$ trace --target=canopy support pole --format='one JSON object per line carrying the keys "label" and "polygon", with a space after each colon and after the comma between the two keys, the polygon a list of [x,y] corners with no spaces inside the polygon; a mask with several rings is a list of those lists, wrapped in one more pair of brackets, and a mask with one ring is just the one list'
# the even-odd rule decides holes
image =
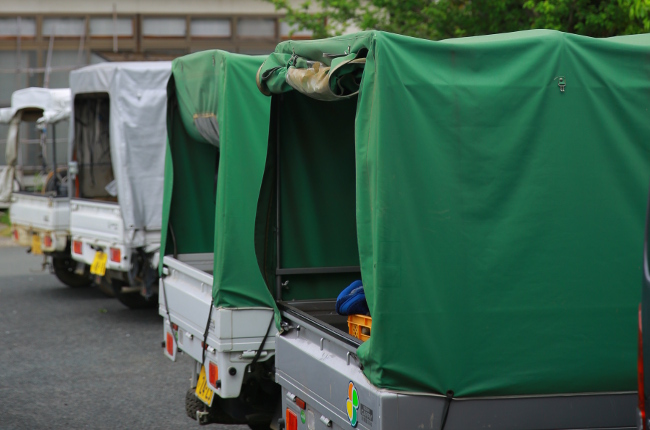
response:
{"label": "canopy support pole", "polygon": [[20,72],[21,68],[21,56],[22,52],[21,37],[21,17],[17,17],[17,29],[16,52],[16,63],[15,86],[16,89],[21,88]]}
{"label": "canopy support pole", "polygon": [[56,149],[56,141],[55,124],[52,124],[52,155],[53,177],[53,182],[55,195],[58,195],[58,179],[57,172]]}
{"label": "canopy support pole", "polygon": [[281,191],[280,158],[280,107],[283,96],[281,93],[281,95],[272,97],[275,102],[275,110],[276,132],[275,138],[276,142],[276,301],[282,301],[282,277],[280,273],[281,267],[281,238],[280,234],[281,220],[280,214],[281,202],[280,189]]}

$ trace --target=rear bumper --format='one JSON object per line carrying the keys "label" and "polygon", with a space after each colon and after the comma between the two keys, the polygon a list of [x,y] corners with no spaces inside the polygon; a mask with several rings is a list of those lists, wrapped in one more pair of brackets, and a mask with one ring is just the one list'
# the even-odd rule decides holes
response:
{"label": "rear bumper", "polygon": [[[110,242],[97,239],[76,236],[72,236],[71,257],[76,261],[91,265],[96,255],[99,251],[109,254],[109,257],[106,264],[106,269],[122,272],[128,272],[131,266],[131,249],[126,245],[122,243]],[[118,249],[120,252],[120,261],[115,261],[110,259],[110,248]],[[81,253],[75,253],[74,242],[81,242]]]}
{"label": "rear bumper", "polygon": [[[54,231],[17,224],[13,224],[13,229],[14,230],[13,241],[22,246],[31,247],[33,234],[39,236],[42,251],[45,253],[61,252],[65,251],[70,233],[66,230]],[[46,242],[44,238],[49,237],[51,241]],[[49,242],[49,246],[45,244]]]}

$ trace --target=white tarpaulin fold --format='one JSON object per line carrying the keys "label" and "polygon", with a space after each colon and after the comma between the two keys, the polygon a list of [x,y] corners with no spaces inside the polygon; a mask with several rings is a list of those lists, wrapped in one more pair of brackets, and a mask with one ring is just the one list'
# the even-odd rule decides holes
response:
{"label": "white tarpaulin fold", "polygon": [[22,111],[18,111],[9,122],[9,129],[7,139],[5,155],[7,164],[4,166],[0,172],[0,202],[10,202],[13,189],[13,185],[16,165],[19,134],[19,129],[22,115]]}
{"label": "white tarpaulin fold", "polygon": [[[117,182],[117,195],[126,228],[131,231],[140,230],[160,230],[162,222],[162,202],[166,137],[166,125],[167,83],[171,73],[171,62],[125,62],[121,63],[105,63],[84,67],[70,73],[70,84],[73,101],[76,95],[94,93],[107,93],[110,101],[109,129],[111,158],[114,177]],[[68,156],[72,161],[75,139],[75,121],[70,121],[70,133]]]}
{"label": "white tarpaulin fold", "polygon": [[29,108],[34,108],[43,110],[43,116],[36,122],[50,124],[69,118],[71,110],[71,92],[69,88],[59,89],[51,89],[45,88],[32,87],[16,91],[12,94],[11,103],[11,110],[15,113],[21,110]]}
{"label": "white tarpaulin fold", "polygon": [[50,124],[69,118],[71,110],[71,94],[70,89],[54,89],[31,87],[15,91],[11,96],[11,107],[0,109],[0,123],[10,124],[7,140],[6,151],[6,164],[0,171],[0,202],[10,202],[13,187],[19,140],[19,129],[23,110],[28,109],[39,109],[43,111],[42,117],[37,120],[38,124]]}

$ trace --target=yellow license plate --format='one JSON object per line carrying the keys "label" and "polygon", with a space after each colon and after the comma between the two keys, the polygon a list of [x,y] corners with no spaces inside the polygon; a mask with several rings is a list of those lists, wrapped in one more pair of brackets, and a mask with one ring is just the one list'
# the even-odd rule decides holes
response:
{"label": "yellow license plate", "polygon": [[41,255],[42,253],[42,249],[41,247],[40,236],[35,234],[33,235],[32,236],[32,240],[31,251],[33,255]]}
{"label": "yellow license plate", "polygon": [[203,402],[207,405],[211,406],[214,397],[214,393],[208,385],[207,383],[205,367],[202,366],[198,380],[196,388],[195,395]]}
{"label": "yellow license plate", "polygon": [[90,269],[90,273],[96,275],[100,276],[104,276],[106,271],[106,265],[108,256],[105,252],[98,251],[95,255],[93,262]]}

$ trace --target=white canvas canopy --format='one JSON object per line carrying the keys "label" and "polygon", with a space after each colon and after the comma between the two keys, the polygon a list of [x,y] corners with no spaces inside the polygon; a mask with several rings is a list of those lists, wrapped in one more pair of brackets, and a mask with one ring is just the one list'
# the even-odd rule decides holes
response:
{"label": "white canvas canopy", "polygon": [[[108,93],[110,106],[109,125],[110,147],[113,173],[116,181],[117,196],[126,228],[132,232],[139,230],[160,230],[162,221],[162,203],[166,136],[166,125],[167,83],[171,73],[171,62],[117,62],[92,65],[70,72],[70,84],[73,102],[79,94]],[[72,161],[75,148],[75,121],[71,121],[68,157]]]}
{"label": "white canvas canopy", "polygon": [[9,202],[12,194],[18,149],[20,124],[24,110],[29,109],[39,109],[44,112],[37,122],[41,124],[51,124],[69,118],[71,110],[71,89],[54,89],[31,87],[16,91],[11,95],[11,107],[0,109],[0,123],[9,124],[5,154],[6,164],[0,172],[0,202]]}

